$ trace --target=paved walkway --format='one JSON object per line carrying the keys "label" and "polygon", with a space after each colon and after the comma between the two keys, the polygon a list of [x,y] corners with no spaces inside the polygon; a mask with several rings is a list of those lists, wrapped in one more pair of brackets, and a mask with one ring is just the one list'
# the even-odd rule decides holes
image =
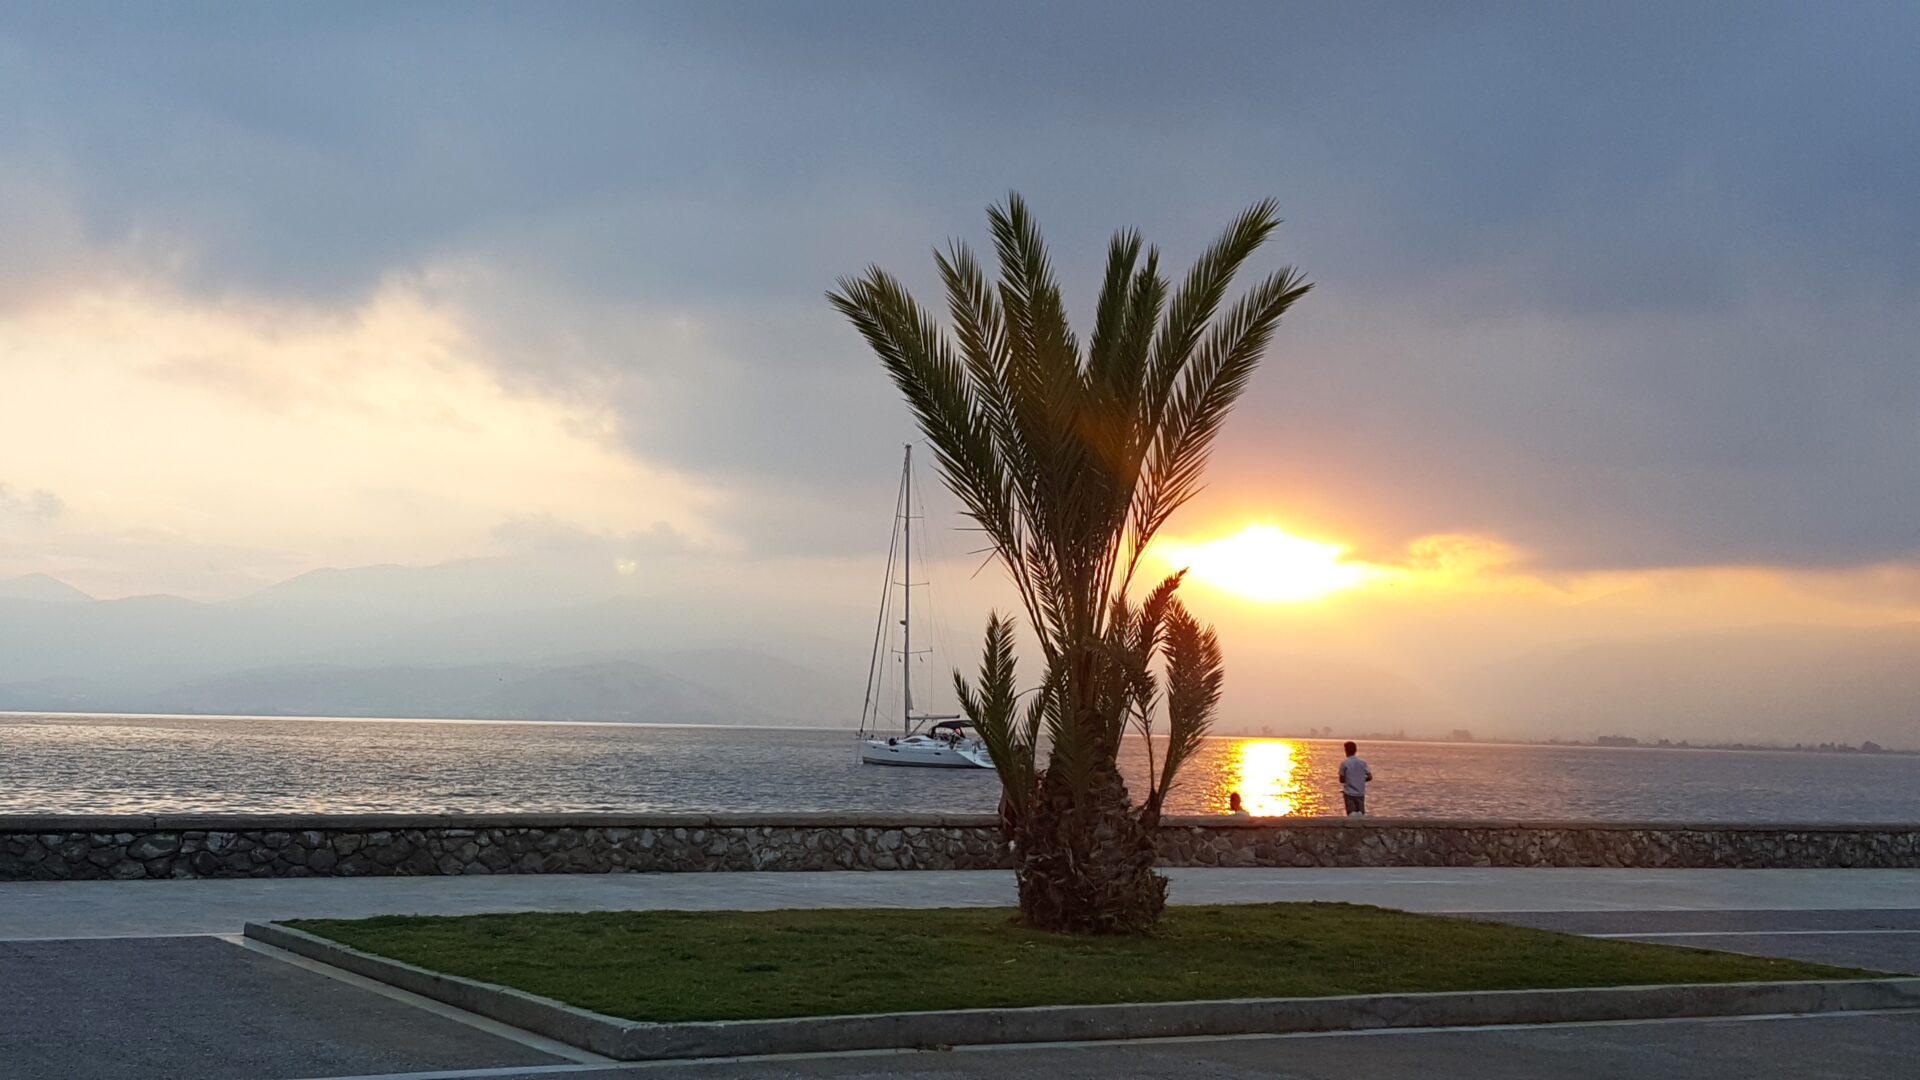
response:
{"label": "paved walkway", "polygon": [[[393,913],[449,914],[524,910],[713,909],[975,906],[1012,905],[1014,897],[1011,874],[991,871],[554,875],[0,883],[0,939],[15,939],[237,933],[244,922],[297,917],[359,917]],[[1665,870],[1398,868],[1374,869],[1173,869],[1171,897],[1175,903],[1336,900],[1439,913],[1636,910],[1865,910],[1920,906],[1920,870]]]}
{"label": "paved walkway", "polygon": [[[245,921],[293,917],[529,910],[1010,905],[1011,876],[993,871],[528,876],[0,884],[0,1075],[9,1080],[286,1080],[293,1077],[404,1080],[603,1080],[657,1075],[675,1080],[853,1078],[872,1080],[1048,1076],[1110,1079],[1202,1076],[1390,1080],[1398,1078],[1666,1077],[1710,1080],[1755,1077],[1910,1077],[1920,1054],[1920,1013],[1202,1040],[1068,1048],[1037,1047],[623,1067],[320,965],[229,938]],[[1920,871],[1711,871],[1443,869],[1183,869],[1170,871],[1176,903],[1342,900],[1521,923],[1574,932],[1805,958],[1889,971],[1920,972]]]}

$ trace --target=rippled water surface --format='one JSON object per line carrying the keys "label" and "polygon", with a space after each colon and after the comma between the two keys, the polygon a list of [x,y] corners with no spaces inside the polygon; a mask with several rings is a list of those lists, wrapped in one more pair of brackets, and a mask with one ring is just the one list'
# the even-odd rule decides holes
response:
{"label": "rippled water surface", "polygon": [[[260,718],[0,716],[0,811],[109,813],[201,811],[291,812],[608,811],[729,812],[831,810],[991,811],[998,791],[991,773],[861,766],[849,732],[616,725]],[[1376,776],[1368,809],[1380,815],[1644,820],[1920,822],[1920,757],[1399,743],[1362,746]],[[1224,738],[1210,739],[1169,802],[1172,812],[1219,812],[1237,789],[1255,813],[1337,813],[1337,742]],[[1144,789],[1145,757],[1139,744],[1130,744],[1122,763],[1135,790]]]}

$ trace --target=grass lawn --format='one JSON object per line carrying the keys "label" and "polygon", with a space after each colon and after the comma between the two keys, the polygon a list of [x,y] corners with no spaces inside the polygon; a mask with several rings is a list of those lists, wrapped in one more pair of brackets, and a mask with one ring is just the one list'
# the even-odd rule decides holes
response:
{"label": "grass lawn", "polygon": [[1067,938],[1013,927],[1007,909],[541,913],[451,917],[389,916],[363,920],[296,920],[287,924],[362,950],[434,969],[516,988],[609,1015],[647,1021],[720,1020],[975,1007],[1379,993],[1865,977],[1866,973],[1806,963],[1570,935],[1345,904],[1281,903],[1169,908],[1158,934],[1136,939]]}

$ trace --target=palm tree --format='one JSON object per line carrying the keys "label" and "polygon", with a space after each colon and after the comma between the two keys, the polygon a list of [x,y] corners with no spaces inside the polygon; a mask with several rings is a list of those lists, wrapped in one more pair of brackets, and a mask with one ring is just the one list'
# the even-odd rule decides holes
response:
{"label": "palm tree", "polygon": [[[1190,615],[1176,596],[1180,572],[1138,595],[1135,578],[1148,544],[1173,513],[1197,492],[1214,436],[1249,381],[1281,316],[1311,287],[1293,268],[1282,268],[1221,310],[1231,279],[1279,225],[1275,203],[1263,200],[1238,217],[1171,292],[1158,270],[1158,252],[1129,229],[1112,238],[1091,338],[1083,348],[1070,327],[1045,245],[1025,202],[1015,193],[988,214],[999,267],[995,284],[964,243],[935,254],[953,328],[949,332],[893,277],[877,267],[841,281],[828,298],[860,331],[903,394],[937,457],[939,470],[1009,573],[1045,661],[1045,677],[1027,700],[1017,691],[1013,619],[994,614],[989,620],[978,682],[954,674],[962,707],[989,746],[1002,787],[1001,820],[1015,855],[1022,921],[1037,928],[1084,933],[1137,933],[1153,925],[1165,905],[1166,879],[1154,872],[1154,839],[1166,793],[1208,729],[1220,698],[1223,670],[1217,635]],[[1151,773],[1145,798],[1135,807],[1115,764],[1121,738],[1130,729],[1146,736]],[[1167,730],[1154,760],[1155,723],[1164,714]]]}

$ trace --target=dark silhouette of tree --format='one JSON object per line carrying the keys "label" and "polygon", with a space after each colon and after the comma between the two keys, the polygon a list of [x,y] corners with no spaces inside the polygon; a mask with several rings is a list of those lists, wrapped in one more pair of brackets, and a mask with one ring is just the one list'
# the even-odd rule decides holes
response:
{"label": "dark silhouette of tree", "polygon": [[[1022,916],[1031,926],[1073,932],[1138,932],[1154,924],[1165,904],[1166,879],[1154,872],[1154,838],[1166,793],[1203,738],[1217,710],[1224,672],[1218,638],[1178,601],[1179,572],[1144,591],[1134,588],[1141,559],[1159,528],[1198,491],[1214,438],[1262,358],[1279,319],[1311,286],[1291,267],[1272,273],[1223,309],[1232,278],[1280,224],[1272,201],[1259,202],[1236,219],[1173,289],[1159,273],[1159,254],[1130,229],[1112,238],[1090,338],[1082,345],[1070,327],[1046,247],[1025,202],[1016,193],[988,213],[999,270],[995,281],[961,242],[934,256],[945,289],[951,331],[881,268],[841,281],[828,299],[855,324],[904,395],[937,458],[942,477],[989,539],[1014,584],[1045,661],[1045,677],[1024,703],[1017,688],[1013,618],[991,616],[977,683],[954,675],[963,708],[990,748],[1002,786],[1002,820],[1015,854]],[[1121,737],[1130,728],[1148,737],[1149,789],[1135,806],[1115,765]]]}

